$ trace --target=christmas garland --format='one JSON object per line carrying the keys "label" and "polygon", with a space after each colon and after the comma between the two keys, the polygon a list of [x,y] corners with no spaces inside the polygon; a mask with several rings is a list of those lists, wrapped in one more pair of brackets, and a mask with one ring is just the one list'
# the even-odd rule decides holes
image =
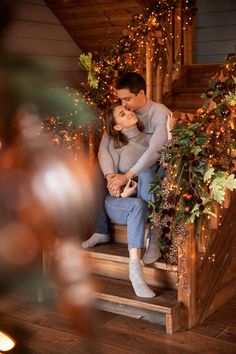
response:
{"label": "christmas garland", "polygon": [[201,237],[205,229],[209,228],[209,219],[216,217],[215,204],[221,205],[225,198],[225,193],[227,189],[231,190],[236,189],[236,179],[233,171],[235,158],[232,152],[236,147],[236,79],[235,75],[236,65],[236,55],[230,54],[220,73],[210,80],[208,90],[203,94],[204,104],[191,119],[178,124],[172,131],[173,137],[171,144],[163,149],[161,155],[161,164],[167,170],[165,179],[152,185],[152,192],[156,194],[157,198],[151,218],[152,222],[158,226],[159,231],[161,248],[164,256],[176,264],[177,251],[173,242],[177,235],[181,233],[182,225],[191,223],[195,224],[195,234]]}
{"label": "christmas garland", "polygon": [[[151,55],[154,68],[161,62],[164,70],[167,64],[167,42],[173,35],[169,30],[172,19],[173,10],[179,2],[179,0],[159,0],[152,3],[146,10],[144,14],[136,15],[133,16],[132,24],[122,31],[122,36],[118,42],[111,51],[107,54],[102,51],[96,55],[96,61],[92,59],[92,54],[88,53],[87,55],[83,54],[80,57],[80,62],[84,69],[88,71],[88,82],[81,85],[80,89],[83,93],[84,97],[89,103],[93,102],[102,112],[108,108],[112,104],[117,101],[114,86],[114,82],[119,75],[128,71],[135,71],[141,73],[145,70],[146,46],[147,44],[153,48],[153,55]],[[194,7],[195,1],[191,0],[182,1],[183,5],[184,23],[187,24],[190,22],[195,10]]]}

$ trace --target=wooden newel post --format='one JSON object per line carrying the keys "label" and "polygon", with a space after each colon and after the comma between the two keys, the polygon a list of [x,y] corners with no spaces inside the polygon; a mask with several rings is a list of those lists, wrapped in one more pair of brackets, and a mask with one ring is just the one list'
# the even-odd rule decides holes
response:
{"label": "wooden newel post", "polygon": [[197,290],[196,287],[197,276],[196,272],[197,268],[197,254],[196,239],[194,235],[194,228],[192,224],[188,226],[187,235],[179,237],[178,244],[178,255],[179,259],[178,264],[179,279],[178,288],[178,299],[183,305],[183,321],[184,327],[189,328],[193,327],[196,323],[197,318],[196,297]]}
{"label": "wooden newel post", "polygon": [[148,98],[151,99],[153,98],[153,58],[154,50],[153,45],[149,42],[147,42],[146,45],[146,81],[147,89],[146,93]]}

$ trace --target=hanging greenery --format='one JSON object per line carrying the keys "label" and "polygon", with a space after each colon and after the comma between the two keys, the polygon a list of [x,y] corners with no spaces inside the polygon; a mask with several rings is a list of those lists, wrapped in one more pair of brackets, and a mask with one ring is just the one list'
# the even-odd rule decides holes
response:
{"label": "hanging greenery", "polygon": [[203,94],[204,103],[191,120],[180,123],[172,130],[173,138],[171,144],[162,150],[161,163],[167,170],[166,176],[160,184],[153,184],[152,191],[158,196],[155,208],[158,213],[158,221],[156,213],[152,213],[152,222],[158,224],[161,241],[161,245],[166,258],[171,255],[171,247],[174,235],[178,234],[178,225],[191,223],[195,224],[195,234],[201,237],[201,231],[208,227],[210,219],[216,217],[215,204],[222,204],[225,198],[226,189],[232,190],[236,188],[234,148],[236,150],[236,81],[235,77],[236,67],[236,55],[230,55],[219,73],[210,81],[208,90]]}
{"label": "hanging greenery", "polygon": [[[145,70],[146,58],[147,53],[146,48],[147,44],[154,67],[161,63],[164,71],[167,64],[167,42],[173,35],[170,30],[173,18],[173,10],[180,0],[153,1],[143,14],[133,16],[132,24],[122,31],[122,35],[118,42],[108,54],[103,50],[96,55],[96,61],[92,59],[92,53],[80,55],[80,62],[84,69],[88,71],[88,80],[87,84],[82,84],[81,89],[85,98],[92,100],[101,111],[105,110],[112,104],[117,101],[114,88],[114,82],[121,73],[129,71],[135,71],[141,73]],[[185,21],[184,25],[189,23],[193,15],[195,1],[191,0],[187,0],[183,2],[183,10]]]}

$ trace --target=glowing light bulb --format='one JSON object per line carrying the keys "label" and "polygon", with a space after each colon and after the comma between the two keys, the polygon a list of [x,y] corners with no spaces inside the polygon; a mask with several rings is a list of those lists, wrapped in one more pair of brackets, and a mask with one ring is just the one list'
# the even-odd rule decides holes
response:
{"label": "glowing light bulb", "polygon": [[7,351],[11,350],[15,345],[16,343],[13,338],[12,338],[7,334],[1,331],[0,332],[0,350],[4,352]]}

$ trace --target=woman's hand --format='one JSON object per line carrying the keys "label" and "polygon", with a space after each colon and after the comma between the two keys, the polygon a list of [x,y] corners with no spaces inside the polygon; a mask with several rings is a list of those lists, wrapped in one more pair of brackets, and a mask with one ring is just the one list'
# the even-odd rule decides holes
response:
{"label": "woman's hand", "polygon": [[123,191],[120,195],[120,196],[124,198],[127,197],[132,196],[136,193],[137,187],[137,182],[136,182],[133,180],[129,179]]}
{"label": "woman's hand", "polygon": [[127,184],[127,182],[135,176],[135,174],[131,171],[129,171],[124,174],[110,174],[106,177],[107,179],[107,186],[110,193]]}

